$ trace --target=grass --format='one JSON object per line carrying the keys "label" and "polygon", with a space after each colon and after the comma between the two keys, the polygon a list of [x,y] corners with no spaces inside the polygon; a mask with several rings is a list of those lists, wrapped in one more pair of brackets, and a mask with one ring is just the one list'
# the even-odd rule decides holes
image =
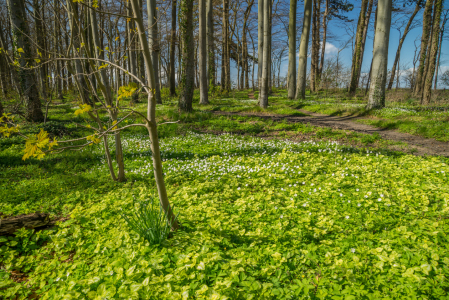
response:
{"label": "grass", "polygon": [[[70,219],[46,230],[22,230],[13,235],[0,238],[0,298],[9,299],[38,297],[44,299],[186,299],[191,298],[236,299],[442,299],[447,294],[449,213],[448,203],[449,159],[440,157],[420,157],[380,149],[389,143],[378,136],[316,127],[306,124],[275,121],[258,116],[218,116],[195,105],[195,113],[178,114],[174,101],[167,101],[156,110],[159,121],[182,120],[178,123],[160,126],[162,158],[169,197],[179,213],[181,228],[159,246],[151,246],[130,228],[120,214],[132,211],[134,199],[145,200],[156,195],[148,138],[143,130],[134,127],[123,134],[123,140],[127,183],[118,183],[110,180],[101,145],[91,146],[82,151],[49,155],[40,160],[33,159],[22,161],[23,138],[0,139],[0,211],[5,215],[15,215],[40,211],[49,213],[54,217],[66,216]],[[51,109],[48,130],[62,139],[86,134],[85,129],[73,125],[73,107]],[[272,98],[272,110],[293,110],[298,103],[281,98]],[[226,111],[239,108],[236,99],[212,100],[209,107],[217,106]],[[39,125],[22,126],[25,134],[37,133]],[[146,103],[139,103],[134,108],[143,111]],[[82,118],[76,121],[87,124]]]}

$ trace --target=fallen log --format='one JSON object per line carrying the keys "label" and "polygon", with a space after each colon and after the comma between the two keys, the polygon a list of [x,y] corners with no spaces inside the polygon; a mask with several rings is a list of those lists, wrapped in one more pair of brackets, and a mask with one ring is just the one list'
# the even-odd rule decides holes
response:
{"label": "fallen log", "polygon": [[17,230],[21,228],[25,228],[30,229],[45,226],[52,225],[53,222],[50,219],[48,213],[31,213],[33,214],[20,215],[7,218],[0,219],[0,235],[5,234],[12,234]]}

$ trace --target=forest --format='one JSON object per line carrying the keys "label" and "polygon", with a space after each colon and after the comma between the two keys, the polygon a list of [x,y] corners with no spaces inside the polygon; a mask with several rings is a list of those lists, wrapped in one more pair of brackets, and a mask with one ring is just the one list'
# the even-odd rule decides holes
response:
{"label": "forest", "polygon": [[449,299],[449,38],[449,1],[439,0],[11,0],[0,1],[0,299],[334,299]]}

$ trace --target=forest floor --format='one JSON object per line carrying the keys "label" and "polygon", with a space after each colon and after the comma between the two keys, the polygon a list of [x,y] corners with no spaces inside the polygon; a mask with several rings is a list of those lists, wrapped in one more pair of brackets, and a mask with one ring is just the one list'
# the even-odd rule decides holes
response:
{"label": "forest floor", "polygon": [[[123,214],[130,216],[136,211],[136,202],[143,203],[157,197],[148,132],[144,128],[132,127],[125,129],[122,136],[126,182],[113,181],[109,173],[102,143],[94,144],[82,150],[48,154],[41,159],[22,160],[26,141],[18,135],[0,139],[0,220],[38,213],[48,214],[52,226],[17,230],[14,234],[0,235],[0,299],[9,299],[280,299],[440,299],[447,296],[449,271],[449,159],[446,151],[449,134],[447,107],[422,107],[412,104],[396,104],[389,102],[387,108],[374,112],[363,111],[363,99],[312,96],[302,102],[285,99],[281,90],[269,98],[269,107],[265,110],[257,106],[257,94],[237,90],[227,97],[213,95],[209,105],[199,106],[196,90],[192,113],[179,113],[176,100],[163,89],[163,104],[156,107],[157,123],[172,122],[158,127],[167,193],[182,226],[160,245],[150,245],[125,222]],[[63,104],[50,106],[47,124],[30,124],[18,118],[22,134],[32,136],[43,130],[59,141],[92,135],[89,126],[96,126],[87,116],[74,114],[79,108],[73,97],[67,97]],[[131,107],[144,113],[146,105],[143,94],[141,101]],[[107,141],[115,158],[115,139],[111,135]],[[131,116],[124,123],[142,123],[140,116]],[[107,115],[100,114],[105,125],[111,124]],[[14,105],[12,101],[5,105],[7,112]],[[120,106],[130,105],[128,100],[121,100]]]}
{"label": "forest floor", "polygon": [[284,120],[290,123],[302,123],[320,127],[328,127],[334,129],[339,129],[368,134],[378,134],[384,139],[399,142],[404,142],[409,146],[388,145],[387,148],[396,151],[402,151],[421,156],[426,155],[449,156],[449,143],[406,133],[403,133],[396,130],[381,128],[355,122],[358,119],[363,119],[363,117],[357,116],[334,116],[321,114],[308,111],[301,109],[297,109],[305,116],[272,114],[252,113],[226,112],[213,112],[218,115],[235,115],[259,117],[265,119],[269,119],[273,121],[280,121]]}

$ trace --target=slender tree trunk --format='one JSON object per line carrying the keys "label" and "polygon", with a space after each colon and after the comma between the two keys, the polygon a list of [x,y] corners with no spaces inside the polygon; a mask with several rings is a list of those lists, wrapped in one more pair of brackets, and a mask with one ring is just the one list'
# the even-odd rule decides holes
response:
{"label": "slender tree trunk", "polygon": [[199,58],[200,86],[200,104],[209,104],[208,97],[208,92],[207,55],[206,48],[207,44],[206,23],[207,23],[206,16],[206,0],[199,0]]}
{"label": "slender tree trunk", "polygon": [[289,26],[289,34],[288,38],[289,42],[289,54],[288,75],[288,99],[295,99],[296,87],[296,22],[297,0],[291,0],[290,3]]}
{"label": "slender tree trunk", "polygon": [[195,60],[194,53],[195,51],[193,35],[193,0],[181,0],[180,5],[180,9],[183,13],[180,23],[180,31],[183,41],[182,58],[183,70],[180,82],[180,95],[178,105],[180,111],[189,112],[193,111],[192,105],[193,99],[195,71],[194,68]]}
{"label": "slender tree trunk", "polygon": [[399,64],[398,64],[401,51],[403,43],[409,31],[413,21],[415,17],[419,11],[421,7],[420,4],[422,3],[418,2],[413,13],[410,18],[405,28],[403,35],[400,40],[399,43],[396,54],[394,64],[393,62],[393,67],[391,71],[391,74],[387,89],[391,91],[392,87],[396,70]]}
{"label": "slender tree trunk", "polygon": [[[58,0],[54,0],[54,6],[55,10],[54,19],[54,50],[57,54],[59,52],[60,44],[60,37],[61,33],[60,28],[61,25],[59,21],[59,2]],[[62,86],[61,65],[61,61],[57,60],[55,63],[56,67],[56,71],[54,75],[55,84],[56,84],[55,90],[57,99],[63,99],[62,90]]]}
{"label": "slender tree trunk", "polygon": [[14,52],[18,54],[19,69],[18,73],[20,80],[20,88],[23,94],[26,109],[25,116],[28,121],[39,122],[44,121],[44,116],[41,107],[41,102],[39,97],[39,93],[37,88],[35,74],[33,70],[29,69],[34,64],[31,50],[29,29],[26,21],[25,4],[23,0],[7,0],[10,20],[12,27],[12,33],[14,41],[13,48]]}
{"label": "slender tree trunk", "polygon": [[[148,75],[149,89],[147,111],[147,118],[149,122],[147,125],[151,142],[151,146],[154,172],[155,179],[161,207],[166,213],[173,230],[178,229],[178,224],[175,220],[175,216],[169,202],[163,175],[163,171],[159,145],[156,121],[156,104],[153,95],[151,91],[155,89],[155,79],[148,42],[145,36],[145,31],[142,20],[139,16],[139,12],[137,2],[137,0],[130,0],[133,8],[134,15],[137,19],[137,23],[140,42],[143,47],[143,51],[146,68],[146,72]],[[189,0],[183,0],[190,2],[192,7],[191,12],[193,11],[193,1]]]}
{"label": "slender tree trunk", "polygon": [[149,25],[148,35],[149,39],[150,52],[152,61],[152,65],[154,69],[155,82],[156,84],[155,99],[157,104],[162,104],[162,100],[161,98],[159,81],[158,60],[160,50],[159,43],[158,32],[157,11],[156,0],[147,0],[147,6]]}
{"label": "slender tree trunk", "polygon": [[[33,10],[35,25],[36,37],[37,53],[40,61],[44,57],[46,57],[45,45],[44,30],[42,22],[43,20],[43,14],[41,14],[42,10],[38,0],[33,0]],[[45,72],[45,66],[38,66],[38,74],[39,82],[41,97],[46,99],[47,95],[46,84],[46,80],[47,78]]]}
{"label": "slender tree trunk", "polygon": [[176,92],[175,73],[176,75],[175,66],[175,62],[176,40],[176,22],[177,18],[176,16],[177,4],[177,0],[172,0],[171,23],[171,36],[170,57],[170,68],[169,66],[170,73],[169,88],[170,92],[170,96],[174,97],[175,95],[176,97]]}
{"label": "slender tree trunk", "polygon": [[423,96],[421,103],[422,104],[426,105],[430,104],[431,99],[432,85],[436,67],[436,62],[438,51],[440,30],[440,26],[441,16],[443,5],[443,0],[435,0],[434,7],[433,27],[432,32],[432,42],[430,46],[429,44],[430,49],[427,74],[425,79],[425,83],[424,87]]}
{"label": "slender tree trunk", "polygon": [[270,30],[270,22],[269,22],[271,6],[271,0],[265,0],[263,4],[263,39],[264,37],[263,44],[263,56],[262,79],[262,84],[260,92],[260,100],[259,100],[261,108],[268,108],[269,83],[270,79],[269,74],[269,70],[271,67],[271,63],[269,59],[269,52]]}
{"label": "slender tree trunk", "polygon": [[327,32],[327,28],[328,22],[327,18],[329,14],[329,1],[331,0],[326,0],[326,3],[325,12],[323,16],[323,36],[321,50],[320,66],[319,67],[317,76],[319,80],[320,81],[321,81],[321,77],[324,64],[324,59],[326,47]]}
{"label": "slender tree trunk", "polygon": [[431,37],[432,23],[432,5],[434,0],[427,0],[426,3],[423,16],[423,30],[422,34],[421,43],[420,55],[419,64],[416,77],[417,76],[415,84],[415,96],[421,97],[424,84],[425,71],[427,68],[425,64],[427,56],[427,51],[430,35]]}
{"label": "slender tree trunk", "polygon": [[445,27],[447,20],[448,12],[445,13],[444,19],[441,26],[440,33],[440,37],[438,51],[438,55],[436,67],[435,81],[434,86],[434,90],[438,89],[437,88],[438,82],[438,78],[440,63],[441,54],[442,48],[442,44],[444,37]]}
{"label": "slender tree trunk", "polygon": [[318,90],[317,86],[318,84],[318,80],[317,76],[319,63],[318,60],[319,60],[320,38],[320,8],[321,0],[313,0],[314,4],[313,16],[312,33],[312,45],[311,62],[310,83],[310,87],[312,92],[316,92]]}
{"label": "slender tree trunk", "polygon": [[[367,16],[368,0],[362,0],[362,4],[357,27],[355,47],[352,62],[351,77],[349,91],[351,93],[355,93],[359,83],[360,79],[360,73],[361,67],[363,60],[364,41],[364,37],[366,38],[365,32],[367,32],[367,27],[369,20],[369,16]],[[371,8],[373,1],[371,0]],[[372,12],[369,10],[370,14]]]}
{"label": "slender tree trunk", "polygon": [[299,54],[298,71],[298,79],[296,94],[295,99],[305,99],[306,82],[307,74],[307,57],[308,45],[312,12],[312,0],[304,0],[304,11],[303,26],[300,44]]}
{"label": "slender tree trunk", "polygon": [[370,92],[368,102],[367,109],[376,109],[385,107],[385,85],[387,77],[388,50],[391,22],[392,0],[378,0],[378,11],[373,53],[373,61],[371,79]]}
{"label": "slender tree trunk", "polygon": [[213,4],[212,0],[207,0],[206,7],[206,22],[207,44],[208,66],[208,79],[209,83],[213,88],[216,84],[215,71],[215,57],[214,37],[213,8]]}
{"label": "slender tree trunk", "polygon": [[[262,82],[263,57],[263,51],[264,31],[263,33],[264,28],[263,24],[264,18],[264,13],[263,9],[264,5],[264,1],[269,1],[267,0],[259,0],[258,3],[258,71],[257,82],[259,91],[261,90]],[[259,98],[261,94],[262,93],[259,93]]]}

